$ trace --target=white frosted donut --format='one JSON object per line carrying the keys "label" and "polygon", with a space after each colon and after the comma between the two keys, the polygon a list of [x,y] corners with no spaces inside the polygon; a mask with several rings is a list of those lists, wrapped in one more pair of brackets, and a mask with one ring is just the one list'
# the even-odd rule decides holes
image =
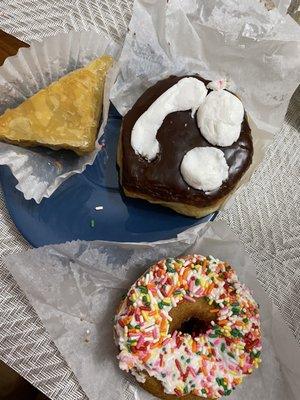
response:
{"label": "white frosted donut", "polygon": [[[261,336],[258,306],[247,288],[239,281],[235,272],[228,264],[212,257],[204,257],[199,254],[178,259],[169,258],[160,261],[149,269],[130,289],[115,318],[115,329],[116,341],[120,351],[118,356],[120,368],[133,374],[149,392],[163,399],[176,395],[180,397],[189,394],[203,398],[215,399],[230,394],[233,389],[242,382],[244,376],[248,375],[260,364]],[[172,331],[171,326],[176,318],[190,318],[202,312],[205,304],[208,308],[209,318],[207,331],[198,334],[182,333],[178,330]]]}

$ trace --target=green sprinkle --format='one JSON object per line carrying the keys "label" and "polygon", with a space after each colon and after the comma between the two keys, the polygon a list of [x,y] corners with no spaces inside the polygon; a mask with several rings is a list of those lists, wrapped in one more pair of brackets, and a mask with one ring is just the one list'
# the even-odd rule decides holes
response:
{"label": "green sprinkle", "polygon": [[142,293],[147,294],[148,294],[148,290],[147,287],[143,286],[139,286],[139,289]]}
{"label": "green sprinkle", "polygon": [[135,328],[136,329],[140,329],[140,325],[136,325]]}
{"label": "green sprinkle", "polygon": [[243,321],[244,323],[248,323],[249,321],[249,319],[248,318],[244,318]]}
{"label": "green sprinkle", "polygon": [[201,393],[204,394],[206,394],[206,390],[205,389],[201,389]]}
{"label": "green sprinkle", "polygon": [[158,305],[159,308],[162,309],[163,309],[164,305],[162,302],[159,302]]}
{"label": "green sprinkle", "polygon": [[232,354],[234,353],[229,352],[227,353],[230,357],[234,358],[236,357]]}
{"label": "green sprinkle", "polygon": [[184,356],[182,354],[181,359],[184,360]]}
{"label": "green sprinkle", "polygon": [[142,298],[142,300],[144,303],[148,303],[148,299],[147,296],[144,295]]}
{"label": "green sprinkle", "polygon": [[209,268],[207,268],[207,273],[210,274],[211,273],[211,269]]}
{"label": "green sprinkle", "polygon": [[129,323],[128,325],[128,329],[132,329],[133,327],[133,325]]}
{"label": "green sprinkle", "polygon": [[195,285],[198,286],[200,285],[200,279],[197,278],[195,281]]}
{"label": "green sprinkle", "polygon": [[257,351],[255,354],[252,350],[250,353],[251,358],[259,358],[261,353],[260,351]]}
{"label": "green sprinkle", "polygon": [[235,328],[231,330],[231,335],[234,337],[240,337],[244,336],[242,334],[238,329]]}
{"label": "green sprinkle", "polygon": [[224,352],[226,347],[224,342],[223,344],[222,342],[221,347],[221,351]]}
{"label": "green sprinkle", "polygon": [[228,389],[225,389],[224,391],[224,395],[228,396],[229,395],[231,394],[232,390]]}
{"label": "green sprinkle", "polygon": [[185,361],[188,363],[190,363],[191,359],[189,358]]}
{"label": "green sprinkle", "polygon": [[175,290],[174,294],[177,295],[178,295],[182,294],[181,290]]}
{"label": "green sprinkle", "polygon": [[170,265],[167,265],[167,272],[173,273],[177,271]]}
{"label": "green sprinkle", "polygon": [[240,312],[240,308],[238,307],[233,307],[231,311],[232,311],[233,315],[238,315]]}
{"label": "green sprinkle", "polygon": [[167,258],[166,261],[167,264],[172,264],[174,261],[174,259],[172,258]]}
{"label": "green sprinkle", "polygon": [[167,376],[165,375],[167,374],[163,373],[161,374],[162,378],[165,378]]}
{"label": "green sprinkle", "polygon": [[95,226],[95,221],[93,218],[90,222],[90,225],[93,229]]}
{"label": "green sprinkle", "polygon": [[184,390],[184,394],[188,394],[188,388],[189,387],[185,386],[183,392]]}
{"label": "green sprinkle", "polygon": [[219,336],[216,334],[209,334],[209,337],[212,338],[216,338]]}
{"label": "green sprinkle", "polygon": [[196,352],[196,355],[201,355],[202,353],[203,352],[200,351]]}

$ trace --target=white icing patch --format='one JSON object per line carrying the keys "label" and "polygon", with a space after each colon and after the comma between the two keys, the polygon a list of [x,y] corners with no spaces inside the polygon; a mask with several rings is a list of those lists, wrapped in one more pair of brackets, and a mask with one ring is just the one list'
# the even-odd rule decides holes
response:
{"label": "white icing patch", "polygon": [[218,91],[213,91],[208,94],[205,100],[199,108],[197,114],[197,122],[202,134],[210,144],[220,146],[231,146],[239,137],[241,129],[241,124],[244,117],[244,109],[241,101],[235,96],[229,92],[224,90],[216,90]]}
{"label": "white icing patch", "polygon": [[161,95],[141,116],[136,122],[133,128],[131,136],[131,145],[135,152],[150,161],[154,159],[159,152],[159,144],[156,138],[157,132],[168,114],[179,111],[185,111],[191,109],[193,115],[204,100],[207,93],[207,90],[202,81],[192,77],[181,79],[178,83],[174,85]]}
{"label": "white icing patch", "polygon": [[184,155],[181,165],[181,174],[188,185],[196,189],[205,191],[205,192],[214,190],[219,188],[228,177],[228,166],[226,160],[222,151],[212,147],[195,147]]}

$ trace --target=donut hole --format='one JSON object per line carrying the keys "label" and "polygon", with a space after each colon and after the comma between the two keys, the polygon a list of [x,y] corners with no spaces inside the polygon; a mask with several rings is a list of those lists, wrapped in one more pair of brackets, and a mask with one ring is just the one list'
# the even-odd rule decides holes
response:
{"label": "donut hole", "polygon": [[179,331],[183,333],[189,334],[192,336],[196,336],[200,334],[205,334],[211,327],[211,322],[217,320],[217,314],[213,312],[214,306],[209,304],[204,298],[199,298],[194,302],[182,301],[175,307],[170,311],[170,316],[172,317],[172,321],[170,322],[169,331],[171,334],[175,331]]}
{"label": "donut hole", "polygon": [[196,317],[191,317],[191,318],[187,320],[182,323],[178,330],[183,333],[185,333],[189,334],[193,337],[199,336],[201,334],[206,334],[206,333],[211,327],[211,321],[203,320],[200,319]]}

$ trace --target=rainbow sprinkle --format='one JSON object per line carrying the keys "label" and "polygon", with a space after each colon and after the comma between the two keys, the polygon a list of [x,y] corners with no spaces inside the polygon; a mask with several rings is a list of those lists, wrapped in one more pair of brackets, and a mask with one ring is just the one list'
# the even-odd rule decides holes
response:
{"label": "rainbow sprinkle", "polygon": [[[166,394],[175,394],[180,397],[189,393],[206,398],[217,398],[230,394],[242,381],[244,376],[250,374],[261,363],[261,336],[258,306],[247,288],[238,281],[235,271],[226,263],[212,257],[195,255],[177,259],[170,258],[160,261],[155,265],[131,287],[115,319],[116,340],[120,349],[119,362],[121,370],[130,371],[139,381],[144,382],[148,374],[161,381]],[[171,334],[169,328],[171,320],[170,311],[181,301],[195,302],[197,298],[204,298],[212,307],[211,311],[213,316],[207,331],[196,336],[176,331]]]}

